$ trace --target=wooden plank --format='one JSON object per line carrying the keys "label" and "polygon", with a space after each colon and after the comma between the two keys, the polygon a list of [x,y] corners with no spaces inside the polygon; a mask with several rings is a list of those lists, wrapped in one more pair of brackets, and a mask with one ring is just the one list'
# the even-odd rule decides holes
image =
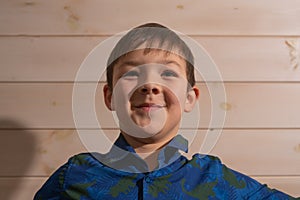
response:
{"label": "wooden plank", "polygon": [[[105,140],[99,136],[100,130],[80,130],[80,136],[75,130],[0,130],[0,148],[1,152],[10,152],[6,154],[0,154],[0,160],[3,161],[0,167],[0,176],[48,176],[57,168],[68,160],[71,156],[81,152],[91,151],[92,152],[97,151],[103,153],[107,152],[117,136],[118,136],[119,130],[105,130],[106,137],[112,142],[102,142]],[[299,130],[224,130],[218,142],[210,153],[219,157],[223,163],[231,168],[246,174],[254,176],[280,176],[300,176],[300,146],[300,137]],[[207,130],[182,130],[180,131],[190,142],[190,154],[199,153]],[[106,145],[108,148],[101,148]]]}
{"label": "wooden plank", "polygon": [[71,99],[72,95],[72,84],[1,84],[1,104],[1,128],[13,128],[15,122],[22,124],[23,127],[32,128],[43,128],[52,127],[61,128],[74,127],[72,117]]}
{"label": "wooden plank", "polygon": [[5,35],[17,35],[21,34],[36,35],[69,35],[110,34],[122,31],[142,23],[150,21],[156,21],[167,25],[187,34],[210,35],[299,35],[300,31],[299,22],[300,14],[299,10],[300,4],[298,0],[278,0],[275,2],[272,0],[261,1],[257,0],[251,2],[231,0],[225,3],[220,0],[212,2],[202,0],[198,1],[188,1],[184,2],[165,0],[158,2],[143,2],[136,0],[128,2],[122,2],[115,0],[105,0],[99,1],[95,0],[79,1],[58,0],[54,1],[37,1],[33,2],[23,1],[1,1],[1,16],[0,21],[2,25],[0,30],[0,34]]}
{"label": "wooden plank", "polygon": [[[94,47],[108,38],[106,37],[4,37],[0,37],[0,61],[1,65],[0,72],[0,81],[9,82],[28,82],[40,81],[53,82],[66,81],[71,82],[75,81],[76,74],[81,64]],[[289,82],[300,81],[300,67],[294,70],[297,59],[290,56],[292,50],[285,42],[296,42],[300,38],[276,37],[193,37],[210,55],[215,62],[221,74],[224,81],[268,81]],[[102,63],[97,63],[98,66],[105,66],[109,48],[105,48],[103,59],[98,60]],[[300,48],[300,42],[297,48],[295,45],[294,49]],[[101,80],[105,80],[104,76]]]}
{"label": "wooden plank", "polygon": [[[1,199],[12,199],[16,200],[33,199],[33,197],[36,192],[46,180],[46,178],[38,178],[31,177],[27,178],[0,178],[0,195]],[[280,190],[295,197],[300,196],[299,189],[300,177],[254,177],[261,181],[268,184],[269,186]]]}
{"label": "wooden plank", "polygon": [[[300,175],[300,135],[298,130],[224,130],[218,142],[210,154],[216,155],[221,158],[223,163],[231,168],[246,174],[251,175],[288,175],[286,169],[288,169],[290,175]],[[280,164],[279,168],[275,167]]]}
{"label": "wooden plank", "polygon": [[104,38],[83,38],[61,37],[40,38],[36,37],[27,38],[21,37],[14,38],[6,37],[1,37],[0,40],[1,65],[0,74],[0,80],[3,81],[21,82],[28,81],[30,82],[35,81],[75,81],[76,73],[84,59],[92,49],[95,46]]}
{"label": "wooden plank", "polygon": [[[0,132],[1,142],[0,140],[1,148],[0,146],[1,152],[10,152],[8,153],[2,153],[0,157],[2,160],[2,164],[0,176],[43,176],[48,175],[61,165],[66,162],[68,158],[75,154],[86,151],[76,133],[72,130],[2,130]],[[21,126],[15,123],[16,126]]]}
{"label": "wooden plank", "polygon": [[[182,128],[221,128],[222,124],[220,120],[222,115],[226,113],[225,128],[299,128],[300,120],[298,116],[299,111],[300,94],[299,96],[300,84],[292,83],[225,83],[227,99],[225,103],[220,97],[212,96],[211,98],[206,86],[200,84],[201,94],[199,102],[199,112],[196,108],[193,113],[184,115]],[[5,121],[0,123],[0,128],[15,128],[10,123],[6,123],[5,120],[11,120],[23,124],[24,127],[29,128],[55,129],[58,128],[74,128],[73,113],[80,112],[80,122],[77,128],[99,128],[99,121],[102,128],[116,128],[116,123],[112,114],[104,105],[102,94],[102,84],[99,84],[96,93],[96,107],[97,119],[94,115],[94,103],[89,99],[88,94],[94,95],[93,84],[80,84],[85,93],[80,98],[83,102],[75,105],[82,110],[72,113],[72,93],[73,85],[68,83],[52,84],[49,83],[39,84],[32,83],[28,84],[16,84],[2,83],[0,86],[0,92],[1,96],[0,103],[0,119]],[[209,85],[211,92],[220,88],[220,84],[213,83]],[[200,121],[199,126],[195,125],[197,118],[200,112]],[[213,107],[216,112],[212,117]],[[94,96],[90,97],[93,101]],[[211,104],[213,99],[214,105]],[[89,94],[88,90],[92,90]],[[88,109],[93,109],[88,112]]]}
{"label": "wooden plank", "polygon": [[16,200],[33,199],[34,195],[45,181],[46,181],[46,178],[42,178],[36,177],[38,178],[32,177],[17,177],[13,178],[5,177],[0,177],[0,198],[2,199],[9,200],[13,199]]}
{"label": "wooden plank", "polygon": [[282,177],[278,176],[280,177],[252,177],[254,178],[260,182],[262,183],[269,184],[267,185],[271,188],[274,188],[281,191],[286,192],[286,193],[291,195],[294,197],[300,197],[300,190],[299,192],[300,184],[300,178],[299,176],[293,177]]}

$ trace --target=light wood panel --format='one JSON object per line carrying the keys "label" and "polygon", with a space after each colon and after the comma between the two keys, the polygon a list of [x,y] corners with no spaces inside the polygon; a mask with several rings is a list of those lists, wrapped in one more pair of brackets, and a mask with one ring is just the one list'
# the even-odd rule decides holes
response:
{"label": "light wood panel", "polygon": [[240,172],[250,175],[286,175],[286,169],[289,169],[289,175],[299,175],[300,171],[300,134],[299,130],[224,130],[218,142],[210,154],[216,155],[221,158],[222,162],[226,165]]}
{"label": "light wood panel", "polygon": [[0,52],[1,54],[0,81],[10,81],[14,82],[23,81],[74,81],[75,79],[76,73],[84,59],[96,44],[104,38],[91,38],[53,37],[48,38],[32,37],[28,38],[20,37],[15,38],[7,37],[0,37]]}
{"label": "light wood panel", "polygon": [[[211,2],[202,0],[194,1],[163,0],[158,2],[145,1],[91,0],[77,0],[29,1],[18,0],[14,1],[1,1],[0,6],[0,137],[0,199],[32,199],[33,195],[51,173],[73,155],[86,150],[75,130],[72,115],[72,83],[78,69],[83,60],[96,44],[114,34],[148,21],[157,21],[185,34],[189,34],[206,49],[216,63],[226,83],[227,102],[218,99],[216,107],[220,113],[228,112],[224,130],[219,141],[211,153],[220,157],[225,164],[234,169],[250,175],[262,182],[295,196],[300,196],[300,145],[299,95],[300,85],[299,43],[300,29],[299,23],[300,15],[300,2],[296,0],[239,1],[235,0]],[[201,84],[201,98],[200,102],[201,120],[199,127],[204,129],[208,127],[211,115],[211,104],[209,94],[206,87]],[[107,111],[102,102],[101,91],[101,83],[96,98],[97,115],[101,122],[101,126],[107,128],[115,128],[111,113]],[[87,118],[81,127],[86,136],[95,133],[98,123]],[[200,130],[193,146],[197,151],[204,136],[204,130]],[[192,118],[186,118],[184,126],[194,131],[191,125]],[[117,130],[107,132],[111,140],[115,138]],[[218,88],[218,84],[211,83],[212,90]],[[81,98],[87,100],[87,92]]]}
{"label": "light wood panel", "polygon": [[[2,130],[0,133],[1,152],[8,152],[0,154],[1,162],[2,162],[0,176],[46,176],[50,174],[61,165],[66,162],[68,158],[75,154],[86,151],[83,145],[82,145],[78,136],[73,130]],[[13,122],[9,122],[17,128],[21,128],[20,124]]]}
{"label": "light wood panel", "polygon": [[[81,64],[94,47],[108,38],[106,37],[19,37],[15,38],[11,37],[0,37],[0,81],[20,82],[47,81],[45,82],[56,81],[68,81],[73,82]],[[221,74],[224,81],[277,81],[281,82],[300,81],[300,67],[294,69],[297,59],[296,53],[293,59],[290,53],[300,47],[300,43],[292,51],[285,42],[296,42],[300,38],[278,37],[193,37],[210,55],[215,62]],[[101,52],[104,59],[99,59],[100,63],[96,63],[99,68],[105,67],[109,48],[105,48],[105,52]],[[105,80],[104,75],[101,80]],[[202,80],[199,76],[197,80]]]}
{"label": "light wood panel", "polygon": [[[16,200],[33,199],[33,197],[36,192],[46,180],[46,178],[36,178],[0,178],[0,195],[1,199],[11,199]],[[253,177],[266,183],[271,187],[278,189],[291,195],[295,197],[300,196],[299,190],[300,184],[300,177],[293,177],[295,178],[287,177]]]}
{"label": "light wood panel", "polygon": [[299,192],[300,184],[300,178],[299,176],[291,177],[284,177],[278,176],[280,177],[252,177],[255,179],[262,183],[263,183],[267,184],[270,188],[274,188],[281,191],[285,192],[293,196],[294,197],[299,197],[300,199],[300,190]]}
{"label": "light wood panel", "polygon": [[[182,127],[185,128],[220,128],[221,124],[216,123],[217,118],[226,112],[225,128],[300,128],[300,120],[298,116],[300,109],[299,105],[300,99],[299,92],[300,88],[300,84],[290,83],[227,83],[225,85],[227,100],[225,103],[220,97],[211,96],[205,86],[200,84],[201,94],[199,104],[200,112],[195,111],[195,113],[185,115]],[[74,128],[72,108],[72,84],[65,83],[55,84],[10,84],[0,84],[0,92],[1,96],[0,103],[0,119],[11,119],[23,124],[27,128]],[[92,84],[79,84],[85,91],[79,98],[83,101],[77,105],[81,109],[80,114],[81,122],[77,128],[98,128],[98,120],[102,128],[117,128],[112,114],[104,105],[102,97],[102,84],[100,84],[96,93],[96,104],[97,118],[92,118],[95,111],[87,112],[88,109],[93,109],[94,104],[90,101],[88,96],[91,89],[94,95]],[[209,84],[211,92],[221,87],[216,83]],[[199,126],[194,125],[195,119],[200,114],[200,121]],[[9,124],[1,123],[0,128],[11,128]],[[212,109],[216,110],[218,113],[212,116]],[[212,107],[211,100],[216,102]],[[214,120],[211,121],[211,115]],[[210,126],[210,122],[214,123]]]}
{"label": "light wood panel", "polygon": [[[118,134],[118,130],[107,130],[104,132],[111,142],[108,145],[107,149],[101,148],[107,144],[103,138],[99,137],[99,130],[81,130],[79,135],[75,130],[0,130],[0,151],[10,153],[0,155],[0,160],[3,161],[0,167],[0,176],[48,176],[61,165],[67,161],[69,157],[80,152],[93,151],[96,149],[103,153],[107,152]],[[300,135],[299,130],[224,130],[218,142],[210,153],[219,157],[223,163],[231,168],[246,174],[258,176],[261,175],[276,176],[280,175],[293,176],[300,176]],[[182,130],[180,131],[190,142],[190,154],[199,153],[207,130]]]}
{"label": "light wood panel", "polygon": [[26,177],[13,177],[9,178],[9,177],[6,178],[0,177],[0,198],[4,200],[29,200],[33,199],[34,195],[36,192],[46,180],[46,178]]}
{"label": "light wood panel", "polygon": [[279,0],[275,1],[271,0],[262,1],[256,0],[251,2],[232,0],[226,2],[226,4],[221,0],[211,2],[202,0],[198,1],[186,1],[186,2],[166,0],[155,2],[150,1],[146,2],[136,0],[128,2],[129,1],[105,0],[99,1],[95,0],[79,1],[60,0],[50,1],[2,1],[0,9],[1,16],[0,21],[2,25],[0,30],[0,34],[5,35],[18,35],[22,34],[33,35],[54,35],[77,34],[81,35],[98,34],[110,34],[122,31],[142,23],[149,21],[156,21],[167,25],[187,34],[216,35],[299,35],[300,31],[299,22],[300,14],[299,10],[300,4],[298,0]]}

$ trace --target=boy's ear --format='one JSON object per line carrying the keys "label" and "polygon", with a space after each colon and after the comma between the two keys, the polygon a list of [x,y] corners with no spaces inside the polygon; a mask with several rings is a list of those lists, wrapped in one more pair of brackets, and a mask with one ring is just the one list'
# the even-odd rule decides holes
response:
{"label": "boy's ear", "polygon": [[113,111],[114,109],[112,97],[112,91],[110,87],[106,84],[105,84],[103,88],[104,99],[106,107],[110,110]]}
{"label": "boy's ear", "polygon": [[187,112],[191,112],[194,107],[195,104],[199,98],[200,92],[199,88],[195,86],[191,88],[187,93],[186,101],[184,107],[184,111]]}

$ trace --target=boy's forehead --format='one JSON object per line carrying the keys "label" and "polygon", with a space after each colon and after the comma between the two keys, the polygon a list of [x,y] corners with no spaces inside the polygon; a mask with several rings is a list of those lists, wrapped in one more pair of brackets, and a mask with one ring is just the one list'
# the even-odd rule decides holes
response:
{"label": "boy's forehead", "polygon": [[150,63],[158,63],[163,64],[174,63],[180,66],[185,67],[185,64],[186,60],[177,52],[173,52],[160,49],[138,49],[133,51],[132,51],[120,57],[119,62],[118,60],[119,65],[125,64],[129,62],[134,65],[140,65]]}

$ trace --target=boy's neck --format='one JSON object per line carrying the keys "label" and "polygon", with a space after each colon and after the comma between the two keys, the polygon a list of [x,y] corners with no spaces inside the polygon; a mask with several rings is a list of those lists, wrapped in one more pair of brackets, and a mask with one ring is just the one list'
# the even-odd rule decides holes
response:
{"label": "boy's neck", "polygon": [[163,140],[159,141],[152,141],[152,139],[146,138],[137,138],[129,135],[125,133],[122,133],[122,134],[127,142],[135,151],[146,163],[147,164],[150,171],[154,170],[158,165],[158,156],[159,152],[164,146],[168,144],[173,137],[167,138]]}
{"label": "boy's neck", "polygon": [[153,153],[159,150],[165,146],[167,144],[168,144],[173,137],[165,138],[162,140],[155,140],[151,138],[137,138],[122,132],[122,134],[129,145],[134,149],[137,154],[141,155],[142,159],[144,156],[142,155],[148,155]]}

